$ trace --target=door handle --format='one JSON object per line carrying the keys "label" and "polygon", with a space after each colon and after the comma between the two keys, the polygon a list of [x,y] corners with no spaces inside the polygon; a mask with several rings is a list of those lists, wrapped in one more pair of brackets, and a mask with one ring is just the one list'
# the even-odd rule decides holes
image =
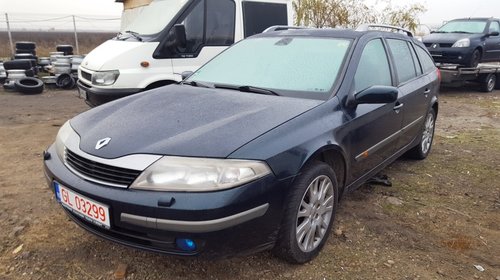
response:
{"label": "door handle", "polygon": [[395,111],[397,112],[395,113],[399,113],[399,111],[404,105],[404,103],[397,103],[396,107],[395,105],[393,109]]}
{"label": "door handle", "polygon": [[424,94],[428,94],[432,91],[431,90],[427,88],[426,90],[425,88]]}

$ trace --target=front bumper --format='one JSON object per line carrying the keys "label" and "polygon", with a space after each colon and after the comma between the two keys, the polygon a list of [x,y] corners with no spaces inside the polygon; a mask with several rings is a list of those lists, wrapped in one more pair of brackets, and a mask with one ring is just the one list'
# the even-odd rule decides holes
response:
{"label": "front bumper", "polygon": [[[47,182],[53,191],[53,180],[87,197],[107,205],[110,209],[111,229],[105,229],[88,222],[64,208],[66,213],[79,225],[90,232],[109,240],[136,248],[163,253],[183,256],[196,255],[215,257],[244,254],[271,248],[276,240],[283,211],[283,203],[290,180],[278,181],[271,175],[239,187],[222,191],[198,193],[145,191],[110,187],[84,180],[72,173],[57,156],[53,145],[47,152],[51,155],[44,163]],[[188,238],[194,240],[198,247],[193,251],[184,251],[176,247],[176,238]],[[174,201],[168,206],[159,206],[161,201]]]}
{"label": "front bumper", "polygon": [[90,106],[93,107],[121,98],[134,94],[141,92],[144,89],[138,89],[134,88],[130,89],[105,89],[93,87],[86,84],[79,80],[78,79],[77,85],[78,89],[86,93],[84,94],[86,103]]}
{"label": "front bumper", "polygon": [[466,65],[470,62],[472,54],[472,50],[469,48],[444,48],[436,47],[438,48],[429,47],[428,49],[433,58],[435,62],[440,63],[446,63],[453,64]]}

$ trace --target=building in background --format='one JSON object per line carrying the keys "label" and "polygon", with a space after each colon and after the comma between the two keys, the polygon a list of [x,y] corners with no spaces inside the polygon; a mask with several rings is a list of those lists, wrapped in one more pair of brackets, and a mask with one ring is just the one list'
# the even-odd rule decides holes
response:
{"label": "building in background", "polygon": [[132,22],[134,21],[136,17],[140,14],[143,8],[151,3],[154,0],[115,0],[115,2],[118,2],[123,3],[123,10],[120,29],[122,30]]}

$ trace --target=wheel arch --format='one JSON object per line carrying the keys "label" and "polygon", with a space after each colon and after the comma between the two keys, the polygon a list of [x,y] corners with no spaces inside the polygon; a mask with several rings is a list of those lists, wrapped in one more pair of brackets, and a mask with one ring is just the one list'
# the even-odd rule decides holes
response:
{"label": "wheel arch", "polygon": [[346,185],[347,174],[348,170],[346,158],[344,151],[340,147],[336,145],[328,145],[320,148],[310,155],[310,157],[305,160],[301,168],[315,161],[320,161],[325,163],[329,165],[333,170],[336,176],[340,194],[342,194]]}

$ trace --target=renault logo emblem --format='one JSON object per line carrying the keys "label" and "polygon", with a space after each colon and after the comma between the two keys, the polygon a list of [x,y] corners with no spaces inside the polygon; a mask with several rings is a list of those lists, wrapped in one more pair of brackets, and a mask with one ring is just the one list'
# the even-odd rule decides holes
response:
{"label": "renault logo emblem", "polygon": [[433,43],[432,48],[434,48],[434,49],[438,47],[438,44],[434,44]]}
{"label": "renault logo emblem", "polygon": [[96,144],[95,149],[98,150],[107,145],[111,140],[111,139],[112,138],[109,137],[105,138],[98,140]]}

